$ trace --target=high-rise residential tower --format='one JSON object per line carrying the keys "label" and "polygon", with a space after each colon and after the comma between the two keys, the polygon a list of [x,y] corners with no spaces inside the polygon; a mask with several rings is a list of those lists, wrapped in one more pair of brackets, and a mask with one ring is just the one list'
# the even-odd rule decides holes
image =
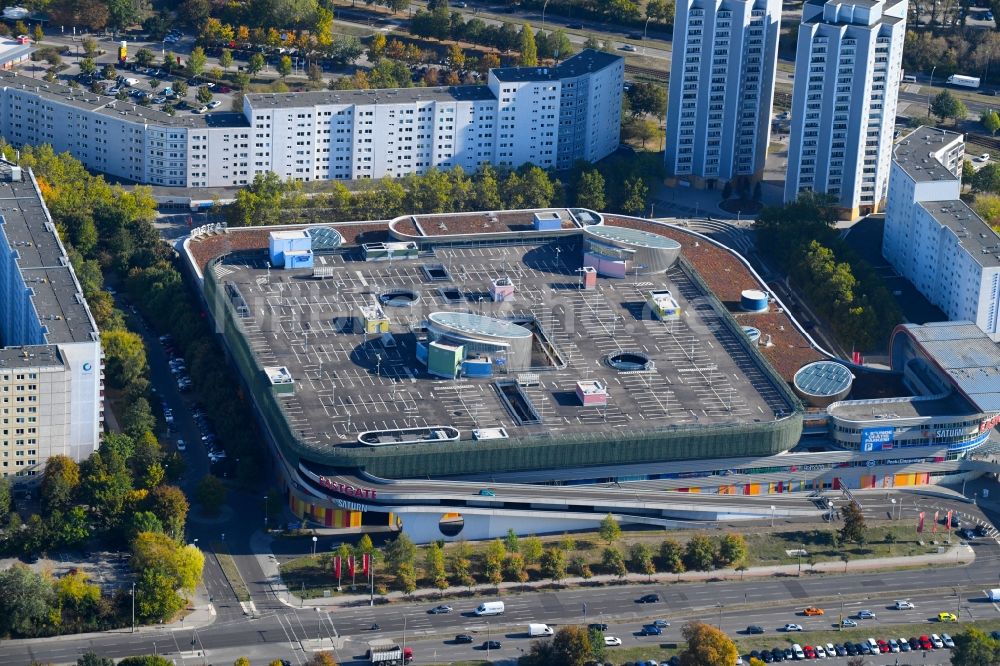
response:
{"label": "high-rise residential tower", "polygon": [[784,199],[791,202],[803,191],[813,191],[834,196],[845,217],[853,218],[878,210],[886,195],[891,157],[907,8],[907,0],[806,0],[798,36],[793,94],[792,121]]}
{"label": "high-rise residential tower", "polygon": [[677,2],[667,114],[665,164],[668,178],[686,181],[697,187],[715,187],[740,177],[761,179],[769,139],[770,113],[773,98],[781,4],[779,0],[684,0]]}

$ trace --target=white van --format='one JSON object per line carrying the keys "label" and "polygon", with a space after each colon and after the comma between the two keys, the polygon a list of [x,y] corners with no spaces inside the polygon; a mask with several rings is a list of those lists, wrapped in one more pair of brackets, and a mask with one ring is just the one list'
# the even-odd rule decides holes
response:
{"label": "white van", "polygon": [[801,646],[798,644],[793,644],[792,649],[795,660],[801,660],[805,658],[805,656]]}
{"label": "white van", "polygon": [[916,83],[917,79],[915,75],[905,75],[902,77],[902,81],[906,83]]}
{"label": "white van", "polygon": [[484,616],[503,615],[505,610],[505,604],[501,601],[496,601],[492,602],[485,602],[475,609],[474,613],[478,616]]}
{"label": "white van", "polygon": [[539,624],[533,623],[528,625],[528,633],[529,637],[554,636],[554,630],[546,624]]}

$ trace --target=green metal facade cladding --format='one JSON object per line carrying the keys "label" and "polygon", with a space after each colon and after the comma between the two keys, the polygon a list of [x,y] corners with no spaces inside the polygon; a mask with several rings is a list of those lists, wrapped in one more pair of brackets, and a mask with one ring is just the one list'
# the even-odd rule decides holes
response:
{"label": "green metal facade cladding", "polygon": [[213,269],[220,259],[212,260],[204,272],[204,290],[209,309],[272,437],[286,459],[294,465],[300,459],[345,470],[361,470],[381,478],[438,477],[500,470],[515,471],[590,466],[631,464],[654,461],[763,456],[773,455],[791,449],[799,440],[802,429],[802,406],[788,385],[772,368],[683,256],[679,264],[721,316],[726,325],[738,333],[737,338],[789,404],[789,412],[781,419],[758,423],[680,426],[620,433],[602,432],[552,435],[546,434],[501,440],[436,442],[417,445],[351,446],[315,446],[299,440],[291,429],[270,383],[248,346],[243,327],[227,299],[222,296]]}

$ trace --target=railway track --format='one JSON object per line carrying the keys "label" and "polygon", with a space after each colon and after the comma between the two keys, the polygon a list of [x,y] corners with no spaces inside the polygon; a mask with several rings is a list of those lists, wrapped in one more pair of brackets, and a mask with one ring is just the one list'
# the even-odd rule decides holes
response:
{"label": "railway track", "polygon": [[624,71],[628,74],[665,82],[669,81],[669,74],[667,71],[654,68],[643,67],[635,65],[625,64]]}
{"label": "railway track", "polygon": [[971,133],[967,135],[967,142],[983,146],[992,150],[1000,151],[1000,138]]}

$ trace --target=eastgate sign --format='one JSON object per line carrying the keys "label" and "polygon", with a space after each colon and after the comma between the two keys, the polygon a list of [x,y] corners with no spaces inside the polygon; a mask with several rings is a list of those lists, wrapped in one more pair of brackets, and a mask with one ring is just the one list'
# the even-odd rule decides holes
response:
{"label": "eastgate sign", "polygon": [[987,431],[994,427],[998,424],[1000,424],[1000,413],[998,413],[986,420],[981,423],[979,432],[982,433]]}
{"label": "eastgate sign", "polygon": [[328,489],[341,494],[358,498],[375,499],[377,496],[377,490],[350,485],[330,480],[325,477],[321,476],[318,479],[319,483]]}

